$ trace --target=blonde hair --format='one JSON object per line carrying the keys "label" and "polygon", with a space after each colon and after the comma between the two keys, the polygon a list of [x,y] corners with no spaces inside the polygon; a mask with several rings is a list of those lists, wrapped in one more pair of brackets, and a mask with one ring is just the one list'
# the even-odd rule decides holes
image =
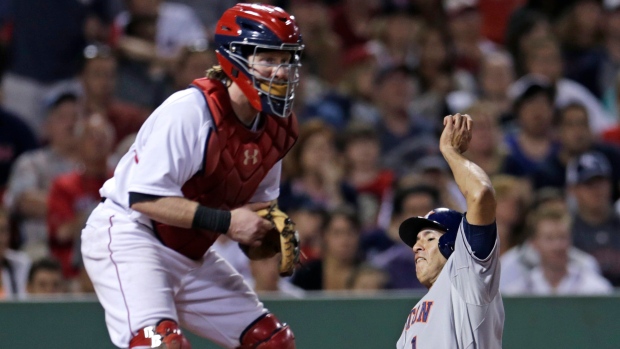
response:
{"label": "blonde hair", "polygon": [[210,79],[213,79],[218,80],[224,82],[227,87],[229,87],[232,82],[228,77],[221,66],[222,65],[215,65],[207,70],[206,73],[206,77]]}
{"label": "blonde hair", "polygon": [[542,205],[539,209],[532,210],[528,215],[526,221],[526,225],[529,239],[535,236],[537,232],[537,228],[540,222],[547,220],[556,221],[561,221],[569,226],[572,222],[572,218],[567,210],[556,207],[546,206]]}

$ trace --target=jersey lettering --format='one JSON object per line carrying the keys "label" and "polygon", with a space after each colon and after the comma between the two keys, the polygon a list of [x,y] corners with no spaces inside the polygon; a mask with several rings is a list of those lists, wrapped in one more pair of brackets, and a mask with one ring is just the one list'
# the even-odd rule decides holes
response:
{"label": "jersey lettering", "polygon": [[412,345],[412,349],[416,349],[417,347],[417,336],[414,336],[412,339],[411,343]]}
{"label": "jersey lettering", "polygon": [[432,301],[425,301],[412,309],[407,320],[406,331],[413,325],[418,322],[426,323],[431,310],[432,306],[434,302]]}
{"label": "jersey lettering", "polygon": [[427,321],[428,316],[430,313],[431,308],[433,304],[433,301],[426,301],[422,303],[416,322],[419,322],[426,323]]}

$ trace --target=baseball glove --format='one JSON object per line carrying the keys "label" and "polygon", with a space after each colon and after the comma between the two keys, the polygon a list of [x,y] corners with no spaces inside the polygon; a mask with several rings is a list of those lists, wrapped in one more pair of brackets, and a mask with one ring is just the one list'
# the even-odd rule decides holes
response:
{"label": "baseball glove", "polygon": [[272,222],[275,228],[266,234],[259,247],[253,247],[239,244],[242,251],[252,260],[257,260],[270,258],[281,252],[279,267],[279,272],[281,276],[288,276],[292,275],[295,267],[299,262],[300,250],[298,233],[295,227],[295,223],[289,218],[287,214],[280,210],[275,204],[269,208],[256,211],[258,215]]}

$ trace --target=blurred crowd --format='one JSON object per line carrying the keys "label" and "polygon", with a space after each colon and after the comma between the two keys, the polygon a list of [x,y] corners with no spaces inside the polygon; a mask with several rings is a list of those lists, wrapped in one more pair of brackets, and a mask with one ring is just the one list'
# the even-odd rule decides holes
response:
{"label": "blurred crowd", "polygon": [[[492,178],[497,197],[497,218],[502,268],[501,291],[510,295],[607,294],[620,285],[620,0],[271,0],[297,17],[305,45],[301,81],[295,100],[295,112],[300,121],[300,139],[284,161],[279,205],[297,223],[303,251],[302,265],[290,279],[277,276],[278,258],[250,262],[233,242],[222,236],[214,246],[260,294],[269,291],[300,298],[309,290],[371,293],[383,289],[419,289],[412,250],[398,238],[398,227],[406,217],[421,216],[439,206],[465,211],[465,201],[437,147],[443,116],[458,112],[471,114],[476,127],[466,156],[481,166]],[[233,0],[7,0],[0,2],[0,194],[3,199],[0,209],[0,298],[25,297],[36,294],[93,292],[81,263],[79,237],[86,218],[101,199],[98,192],[146,118],[164,100],[217,63],[212,43],[215,22]]]}

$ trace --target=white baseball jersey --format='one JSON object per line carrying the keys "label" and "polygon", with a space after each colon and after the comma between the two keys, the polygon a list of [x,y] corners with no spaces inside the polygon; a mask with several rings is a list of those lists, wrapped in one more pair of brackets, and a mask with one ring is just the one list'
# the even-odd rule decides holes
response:
{"label": "white baseball jersey", "polygon": [[[172,319],[201,336],[209,338],[224,348],[238,348],[241,331],[267,311],[241,276],[213,250],[208,250],[201,260],[194,261],[164,246],[154,235],[149,217],[129,208],[129,192],[163,196],[183,196],[181,189],[185,182],[201,169],[205,156],[207,138],[214,126],[203,95],[198,89],[191,88],[173,94],[150,116],[140,130],[134,143],[119,163],[112,178],[105,183],[99,194],[108,199],[93,211],[82,232],[81,250],[85,267],[106,314],[106,322],[112,343],[121,348],[127,347],[131,338],[143,327],[154,325],[163,318]],[[279,161],[261,182],[251,201],[268,201],[278,198],[281,165]]]}
{"label": "white baseball jersey", "polygon": [[[203,167],[205,147],[208,135],[214,127],[212,119],[202,92],[195,88],[189,88],[174,94],[155,110],[140,129],[134,143],[120,161],[115,170],[113,177],[106,182],[100,191],[101,196],[110,199],[128,210],[134,220],[150,225],[150,219],[136,211],[129,210],[129,192],[133,192],[161,196],[183,196],[181,189],[185,182],[198,172]],[[259,186],[250,202],[268,201],[277,199],[279,192],[281,161],[278,161],[272,168]],[[258,122],[258,117],[253,127],[255,128]]]}
{"label": "white baseball jersey", "polygon": [[[496,240],[493,251],[486,259],[481,260],[474,256],[463,232],[463,226],[468,224],[464,218],[457,234],[454,251],[444,266],[438,278],[429,291],[410,312],[400,338],[397,343],[397,349],[470,349],[477,348],[490,349],[501,348],[504,319],[504,311],[502,299],[499,290],[500,273],[499,256],[499,240]],[[478,227],[469,225],[472,231]]]}

